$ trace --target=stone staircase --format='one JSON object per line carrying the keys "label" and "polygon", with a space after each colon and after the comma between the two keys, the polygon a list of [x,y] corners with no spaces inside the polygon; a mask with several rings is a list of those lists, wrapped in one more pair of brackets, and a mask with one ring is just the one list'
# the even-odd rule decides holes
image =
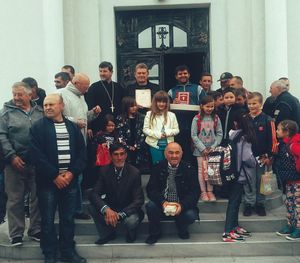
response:
{"label": "stone staircase", "polygon": [[[118,258],[160,258],[207,257],[218,257],[259,256],[291,256],[300,255],[300,242],[289,241],[282,237],[275,236],[275,232],[285,224],[285,210],[282,204],[282,197],[280,192],[276,192],[272,196],[268,197],[267,204],[267,217],[261,217],[254,215],[250,217],[244,217],[240,214],[240,225],[250,230],[254,235],[242,243],[226,243],[222,242],[221,237],[224,225],[225,213],[227,202],[226,200],[219,200],[213,203],[203,202],[199,201],[200,221],[195,222],[190,228],[191,239],[187,240],[182,240],[177,237],[176,229],[173,222],[169,221],[162,223],[163,235],[159,242],[152,246],[144,244],[148,231],[147,217],[145,218],[140,227],[138,237],[136,242],[128,245],[125,241],[124,229],[120,226],[118,230],[118,238],[111,242],[102,246],[95,245],[94,242],[98,238],[95,226],[92,220],[85,221],[81,220],[76,220],[76,237],[77,249],[80,254],[90,259],[95,258],[105,259]],[[27,237],[24,238],[24,243],[22,247],[11,247],[8,240],[7,233],[7,224],[0,225],[0,258],[21,259],[40,259],[42,256],[38,243],[33,241],[29,241]]]}

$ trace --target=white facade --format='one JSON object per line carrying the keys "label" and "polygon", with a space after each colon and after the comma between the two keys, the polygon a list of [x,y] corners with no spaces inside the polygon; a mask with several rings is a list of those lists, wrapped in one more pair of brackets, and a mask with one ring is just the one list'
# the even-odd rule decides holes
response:
{"label": "white facade", "polygon": [[73,64],[77,72],[83,72],[89,75],[92,83],[98,79],[98,66],[100,61],[107,60],[112,62],[116,66],[115,23],[114,10],[131,10],[161,8],[173,8],[210,7],[210,44],[211,72],[214,78],[214,87],[218,87],[217,80],[222,72],[227,71],[243,77],[245,87],[252,91],[257,90],[268,96],[269,85],[272,81],[284,76],[289,77],[291,85],[291,92],[300,98],[300,89],[296,88],[300,81],[300,53],[299,49],[300,35],[299,0],[167,0],[74,0],[24,0],[7,1],[1,0],[0,19],[0,30],[1,34],[0,49],[1,56],[0,71],[0,84],[1,88],[0,105],[11,98],[11,87],[13,83],[29,76],[34,77],[42,88],[49,92],[54,91],[54,74],[58,72],[63,64]]}

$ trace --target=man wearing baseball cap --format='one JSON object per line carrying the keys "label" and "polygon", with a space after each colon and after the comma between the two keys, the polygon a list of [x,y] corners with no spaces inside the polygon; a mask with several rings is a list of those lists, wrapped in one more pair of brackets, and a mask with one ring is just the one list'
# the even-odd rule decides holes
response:
{"label": "man wearing baseball cap", "polygon": [[219,80],[217,81],[220,81],[220,85],[221,87],[215,91],[217,91],[223,93],[223,90],[228,87],[230,87],[230,79],[234,77],[233,76],[230,72],[225,72],[223,73],[222,73]]}

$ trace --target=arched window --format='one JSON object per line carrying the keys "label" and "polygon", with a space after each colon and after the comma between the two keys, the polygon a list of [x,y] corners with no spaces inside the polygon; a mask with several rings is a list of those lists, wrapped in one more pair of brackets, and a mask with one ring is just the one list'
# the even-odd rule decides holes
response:
{"label": "arched window", "polygon": [[149,80],[154,83],[159,84],[159,65],[157,64],[153,65],[149,70]]}
{"label": "arched window", "polygon": [[152,48],[152,31],[151,27],[148,27],[148,28],[144,30],[140,33],[139,32],[138,39],[138,48]]}
{"label": "arched window", "polygon": [[174,26],[173,29],[173,39],[174,47],[187,47],[187,33],[181,29],[177,27]]}

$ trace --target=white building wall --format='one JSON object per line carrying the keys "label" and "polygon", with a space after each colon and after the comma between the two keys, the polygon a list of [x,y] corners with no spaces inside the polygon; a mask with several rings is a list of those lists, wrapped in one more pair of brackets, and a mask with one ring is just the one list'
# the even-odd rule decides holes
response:
{"label": "white building wall", "polygon": [[[242,76],[245,82],[245,86],[251,90],[257,90],[266,95],[265,76],[265,68],[264,7],[264,1],[258,0],[200,0],[196,1],[168,0],[159,1],[155,0],[132,0],[90,1],[87,7],[80,6],[81,0],[74,1],[68,0],[64,4],[65,12],[65,46],[66,61],[74,61],[75,66],[83,69],[82,59],[79,59],[81,53],[86,53],[87,46],[81,46],[72,40],[78,38],[85,32],[78,30],[72,32],[74,22],[70,22],[69,16],[72,16],[80,21],[82,30],[92,32],[91,41],[94,43],[93,48],[95,56],[90,57],[90,61],[87,62],[84,69],[91,78],[92,82],[98,80],[98,65],[100,61],[107,60],[112,62],[114,66],[116,65],[115,28],[115,21],[114,10],[125,10],[163,8],[200,7],[205,7],[210,6],[210,38],[211,72],[214,78],[214,87],[218,87],[219,83],[217,81],[222,72],[229,71],[236,75]],[[99,12],[99,25],[96,24],[97,17],[94,17],[96,10]],[[89,8],[91,12],[82,12],[83,8]],[[69,47],[68,42],[72,42],[73,47],[68,51]],[[73,48],[78,52],[72,52]],[[99,43],[96,37],[99,37]]]}
{"label": "white building wall", "polygon": [[[287,0],[287,37],[288,41],[287,45],[288,45],[287,49],[288,55],[287,53],[288,61],[288,76],[290,80],[290,89],[291,93],[298,97],[300,100],[300,19],[299,15],[300,5],[300,0]],[[279,41],[282,37],[276,33],[274,36],[274,41]]]}
{"label": "white building wall", "polygon": [[111,61],[116,67],[115,24],[114,10],[124,10],[156,8],[210,7],[210,48],[211,70],[214,80],[214,85],[217,89],[219,84],[217,80],[222,72],[229,71],[236,75],[242,76],[245,82],[245,86],[250,90],[257,90],[268,96],[269,85],[271,81],[286,75],[290,78],[293,93],[300,97],[300,89],[295,88],[300,84],[299,64],[300,58],[299,46],[300,38],[300,20],[297,10],[300,10],[300,0],[200,0],[130,0],[88,0],[17,0],[15,1],[5,1],[0,10],[0,30],[2,37],[0,43],[1,62],[0,67],[0,81],[1,89],[0,104],[11,98],[10,88],[13,83],[29,76],[36,78],[42,88],[49,92],[54,90],[53,79],[54,74],[58,72],[63,64],[71,64],[75,66],[76,71],[88,74],[93,82],[99,79],[98,72],[99,62],[106,60]]}
{"label": "white building wall", "polygon": [[[265,40],[266,38],[265,47],[265,56],[266,62],[265,66],[266,70],[266,85],[270,85],[273,80],[282,77],[288,77],[288,57],[287,42],[288,44],[287,35],[287,6],[285,0],[265,0]],[[279,38],[274,37],[277,35]]]}
{"label": "white building wall", "polygon": [[11,87],[14,82],[20,81],[25,77],[34,77],[38,82],[40,87],[44,88],[48,92],[54,89],[54,74],[58,72],[64,61],[63,44],[63,27],[62,4],[61,0],[17,0],[13,1],[5,1],[5,3],[1,3],[0,14],[0,31],[1,35],[0,46],[0,55],[1,59],[0,68],[0,87],[1,91],[0,100],[1,109],[4,102],[11,99]]}

